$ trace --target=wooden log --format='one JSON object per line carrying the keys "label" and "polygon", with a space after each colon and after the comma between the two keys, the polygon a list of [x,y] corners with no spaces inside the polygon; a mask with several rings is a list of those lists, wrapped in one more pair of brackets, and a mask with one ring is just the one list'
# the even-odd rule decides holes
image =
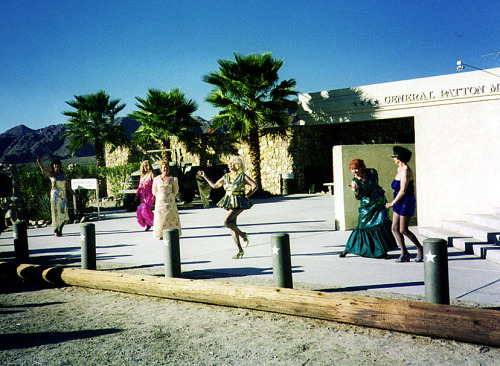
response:
{"label": "wooden log", "polygon": [[[51,284],[77,286],[188,301],[258,310],[326,320],[421,335],[492,346],[500,348],[500,311],[492,310],[371,297],[365,297],[346,294],[334,294],[312,291],[226,283],[212,281],[157,277],[106,271],[85,270],[76,268],[46,267],[22,264],[17,266],[16,273],[22,278],[40,280],[39,276]],[[0,271],[4,268],[0,261]]]}

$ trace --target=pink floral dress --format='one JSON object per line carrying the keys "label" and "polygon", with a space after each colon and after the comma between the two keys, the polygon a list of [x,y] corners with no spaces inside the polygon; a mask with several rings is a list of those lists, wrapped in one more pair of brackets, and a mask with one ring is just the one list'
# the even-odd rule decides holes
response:
{"label": "pink floral dress", "polygon": [[154,223],[154,215],[152,210],[152,206],[154,202],[154,196],[152,192],[153,180],[152,173],[143,179],[141,178],[139,186],[137,190],[136,197],[141,196],[141,202],[137,209],[136,213],[138,222],[141,227],[145,227],[147,226],[152,227]]}
{"label": "pink floral dress", "polygon": [[176,228],[179,230],[179,235],[181,235],[181,227],[179,215],[175,199],[179,189],[178,181],[176,177],[168,176],[165,182],[160,175],[154,178],[152,191],[154,196],[156,197],[155,206],[154,217],[153,236],[158,239],[163,239],[163,229]]}

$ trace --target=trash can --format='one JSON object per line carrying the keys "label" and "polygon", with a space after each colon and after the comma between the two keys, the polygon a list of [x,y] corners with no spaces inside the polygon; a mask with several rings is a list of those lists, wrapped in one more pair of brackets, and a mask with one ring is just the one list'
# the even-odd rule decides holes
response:
{"label": "trash can", "polygon": [[281,175],[282,181],[282,186],[281,184],[282,190],[282,195],[287,195],[295,193],[295,184],[294,175],[293,173],[291,174],[283,174]]}

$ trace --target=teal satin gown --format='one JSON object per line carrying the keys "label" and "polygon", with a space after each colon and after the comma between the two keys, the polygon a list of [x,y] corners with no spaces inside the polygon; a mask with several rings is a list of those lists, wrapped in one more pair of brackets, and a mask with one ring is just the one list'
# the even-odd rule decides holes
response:
{"label": "teal satin gown", "polygon": [[368,177],[365,182],[355,178],[353,180],[359,187],[358,194],[354,197],[360,201],[358,225],[351,234],[346,244],[345,251],[357,255],[366,257],[379,258],[384,256],[388,251],[398,248],[397,244],[391,230],[391,221],[389,217],[388,210],[385,206],[387,201],[383,190],[378,183],[378,172],[374,169],[367,169]]}

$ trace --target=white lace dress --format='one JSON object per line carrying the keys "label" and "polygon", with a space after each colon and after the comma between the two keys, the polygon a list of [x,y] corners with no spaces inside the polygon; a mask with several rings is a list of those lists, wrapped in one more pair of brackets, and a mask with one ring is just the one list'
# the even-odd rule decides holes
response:
{"label": "white lace dress", "polygon": [[155,197],[154,223],[153,228],[153,236],[158,239],[163,239],[163,229],[176,228],[179,230],[179,235],[181,235],[181,225],[178,210],[176,204],[175,198],[179,190],[178,181],[176,177],[168,176],[164,181],[160,176],[154,177],[152,192]]}

